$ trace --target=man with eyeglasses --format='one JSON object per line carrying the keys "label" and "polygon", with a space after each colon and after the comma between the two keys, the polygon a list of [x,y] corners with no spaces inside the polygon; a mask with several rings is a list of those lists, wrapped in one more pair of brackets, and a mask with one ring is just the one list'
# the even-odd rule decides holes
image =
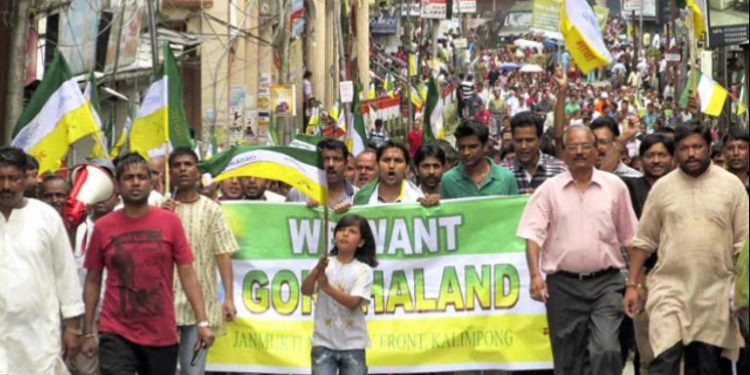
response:
{"label": "man with eyeglasses", "polygon": [[[617,176],[594,169],[598,154],[592,129],[582,126],[570,126],[563,136],[563,158],[568,167],[567,171],[549,179],[536,190],[526,207],[516,234],[527,241],[527,259],[531,280],[530,292],[533,299],[546,304],[555,370],[556,375],[596,374],[601,375],[621,375],[624,365],[620,350],[619,331],[624,316],[620,301],[625,287],[625,278],[621,271],[626,265],[620,246],[629,246],[635,234],[637,221],[626,185]],[[542,272],[547,275],[546,282]]]}
{"label": "man with eyeglasses", "polygon": [[620,155],[628,152],[627,145],[635,139],[636,131],[638,124],[634,124],[635,119],[626,119],[627,125],[622,133],[616,122],[608,116],[604,116],[598,118],[591,123],[590,127],[595,137],[597,152],[596,167],[600,170],[613,173],[622,178],[637,178],[642,177],[642,174],[636,170],[629,167],[621,161]]}

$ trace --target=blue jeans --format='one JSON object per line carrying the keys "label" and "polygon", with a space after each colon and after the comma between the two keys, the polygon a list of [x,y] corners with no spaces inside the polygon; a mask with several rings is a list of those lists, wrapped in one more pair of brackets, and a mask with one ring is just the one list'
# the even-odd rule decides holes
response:
{"label": "blue jeans", "polygon": [[367,375],[368,371],[366,363],[366,359],[365,350],[341,351],[336,351],[321,347],[314,347],[312,350],[312,375]]}
{"label": "blue jeans", "polygon": [[205,350],[200,353],[195,366],[190,365],[194,354],[194,349],[198,338],[196,325],[190,326],[179,326],[180,337],[179,348],[179,375],[202,375],[205,373],[207,353]]}

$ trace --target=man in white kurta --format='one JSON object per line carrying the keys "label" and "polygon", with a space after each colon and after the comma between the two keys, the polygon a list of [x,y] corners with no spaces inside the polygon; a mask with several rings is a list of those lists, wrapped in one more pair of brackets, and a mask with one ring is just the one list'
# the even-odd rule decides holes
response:
{"label": "man in white kurta", "polygon": [[[671,373],[678,370],[680,354],[685,355],[687,369],[695,372],[697,366],[703,368],[710,362],[716,364],[719,353],[736,354],[743,343],[737,320],[731,312],[730,295],[733,285],[737,257],[748,237],[748,197],[742,183],[730,173],[710,163],[707,155],[705,159],[701,156],[690,156],[691,164],[701,163],[709,164],[703,173],[696,175],[686,173],[686,160],[680,160],[681,167],[659,180],[654,186],[646,202],[636,237],[633,241],[633,248],[650,253],[658,251],[658,262],[648,277],[645,287],[648,292],[646,310],[651,320],[649,339],[657,359],[649,372],[654,374]],[[631,255],[631,280],[628,284],[628,295],[644,286],[635,284],[634,274],[638,273],[638,265],[646,256],[634,251]],[[687,142],[700,143],[697,136],[677,143],[678,158],[688,159],[679,153],[693,152],[682,150]],[[663,372],[655,367],[672,367],[671,371]],[[707,152],[707,145],[687,145],[701,147]],[[626,312],[630,305],[626,295]],[[705,373],[720,373],[716,369]],[[690,365],[696,359],[698,363]]]}
{"label": "man in white kurta", "polygon": [[83,315],[82,294],[70,245],[62,220],[53,208],[38,200],[28,199],[22,208],[13,209],[8,218],[0,214],[0,375],[50,375],[67,373],[61,357],[61,315],[65,320]]}

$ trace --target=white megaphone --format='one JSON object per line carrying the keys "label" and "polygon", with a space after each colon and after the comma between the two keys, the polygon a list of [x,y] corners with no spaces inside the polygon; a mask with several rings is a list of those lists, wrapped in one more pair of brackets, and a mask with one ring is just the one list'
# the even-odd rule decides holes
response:
{"label": "white megaphone", "polygon": [[74,228],[84,220],[87,206],[92,205],[106,200],[112,197],[115,191],[112,171],[104,166],[92,164],[81,164],[74,169],[72,174],[73,186],[67,199],[63,214],[64,222],[69,230]]}

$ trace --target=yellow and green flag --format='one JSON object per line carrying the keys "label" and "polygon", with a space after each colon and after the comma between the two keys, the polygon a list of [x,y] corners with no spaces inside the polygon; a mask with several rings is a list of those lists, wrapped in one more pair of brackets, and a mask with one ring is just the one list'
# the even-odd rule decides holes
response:
{"label": "yellow and green flag", "polygon": [[445,131],[443,115],[444,106],[439,86],[432,75],[429,80],[425,111],[423,117],[424,121],[423,128],[423,143],[425,143],[434,140],[440,140],[445,139]]}
{"label": "yellow and green flag", "polygon": [[42,81],[32,96],[27,107],[21,115],[12,135],[11,146],[20,148],[37,159],[40,165],[39,172],[55,172],[61,168],[63,160],[66,156],[72,144],[84,137],[89,136],[99,137],[99,128],[93,115],[91,107],[73,78],[70,70],[63,56],[58,51],[47,70]]}
{"label": "yellow and green flag", "polygon": [[131,129],[129,141],[129,148],[131,152],[136,152],[149,159],[152,155],[162,155],[165,144],[172,148],[183,147],[195,148],[189,132],[182,95],[182,85],[178,66],[175,58],[169,46],[164,44],[164,61],[156,76],[156,81],[151,84],[145,96]]}
{"label": "yellow and green flag", "polygon": [[354,98],[352,106],[352,110],[353,120],[349,122],[346,138],[346,143],[351,154],[355,156],[359,155],[367,146],[368,141],[366,127],[360,99],[360,89],[358,85],[355,85]]}
{"label": "yellow and green flag", "polygon": [[585,75],[597,68],[609,65],[614,59],[605,45],[597,17],[590,5],[584,0],[563,0],[561,7],[560,29],[564,39],[567,48],[576,64]]}
{"label": "yellow and green flag", "polygon": [[383,86],[386,93],[392,98],[395,96],[395,88],[394,79],[393,75],[389,72],[387,72],[384,82],[384,86]]}
{"label": "yellow and green flag", "polygon": [[694,34],[697,40],[701,39],[703,35],[707,31],[705,23],[705,0],[687,0],[687,7],[691,10],[694,32]]}
{"label": "yellow and green flag", "polygon": [[315,151],[292,147],[280,147],[236,146],[222,153],[213,156],[210,160],[200,164],[200,168],[203,173],[209,173],[213,178],[213,182],[219,182],[230,178],[250,176],[254,177],[281,181],[286,183],[319,202],[325,204],[327,196],[327,183],[326,174],[319,162],[319,153]]}
{"label": "yellow and green flag", "polygon": [[718,83],[714,81],[706,75],[700,74],[697,90],[701,106],[701,111],[706,114],[716,117],[720,115],[723,109],[728,96],[728,91]]}
{"label": "yellow and green flag", "polygon": [[346,133],[347,128],[346,123],[345,113],[343,105],[340,97],[332,108],[329,114],[331,118],[335,120],[338,127]]}

